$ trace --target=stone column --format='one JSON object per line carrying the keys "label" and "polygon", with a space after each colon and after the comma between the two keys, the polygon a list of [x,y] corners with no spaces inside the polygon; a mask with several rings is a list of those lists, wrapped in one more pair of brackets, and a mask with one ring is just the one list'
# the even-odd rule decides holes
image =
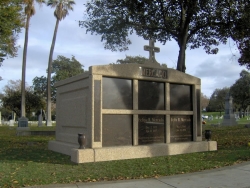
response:
{"label": "stone column", "polygon": [[230,93],[228,93],[225,99],[225,113],[224,118],[222,124],[224,126],[228,126],[237,125],[237,124],[234,113],[233,112],[233,99],[230,95]]}

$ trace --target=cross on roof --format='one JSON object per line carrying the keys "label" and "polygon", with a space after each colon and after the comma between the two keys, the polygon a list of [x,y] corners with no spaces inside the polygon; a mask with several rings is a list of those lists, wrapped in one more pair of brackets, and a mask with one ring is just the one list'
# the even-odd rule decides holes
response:
{"label": "cross on roof", "polygon": [[155,57],[155,52],[160,52],[160,49],[161,48],[157,47],[154,46],[155,40],[150,39],[149,42],[149,46],[147,45],[144,46],[144,50],[147,51],[149,51],[149,61],[153,63],[154,63],[156,62]]}

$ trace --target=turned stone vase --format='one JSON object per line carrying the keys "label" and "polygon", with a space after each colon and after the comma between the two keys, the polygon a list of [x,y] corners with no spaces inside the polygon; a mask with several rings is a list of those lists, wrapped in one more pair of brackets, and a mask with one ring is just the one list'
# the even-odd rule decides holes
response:
{"label": "turned stone vase", "polygon": [[79,149],[85,149],[86,139],[85,135],[82,133],[78,133],[78,142],[80,146]]}

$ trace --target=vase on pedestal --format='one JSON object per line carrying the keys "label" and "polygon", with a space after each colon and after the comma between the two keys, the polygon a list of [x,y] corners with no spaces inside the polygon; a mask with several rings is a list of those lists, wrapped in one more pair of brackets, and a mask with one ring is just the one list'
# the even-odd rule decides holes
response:
{"label": "vase on pedestal", "polygon": [[78,142],[80,146],[79,149],[85,149],[86,139],[85,135],[82,133],[78,133]]}
{"label": "vase on pedestal", "polygon": [[205,139],[208,141],[212,140],[211,139],[211,130],[205,130]]}

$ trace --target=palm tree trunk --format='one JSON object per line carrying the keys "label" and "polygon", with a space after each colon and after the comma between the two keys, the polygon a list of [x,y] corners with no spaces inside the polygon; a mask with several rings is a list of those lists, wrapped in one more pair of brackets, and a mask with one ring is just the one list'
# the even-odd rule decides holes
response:
{"label": "palm tree trunk", "polygon": [[30,20],[30,16],[28,15],[27,15],[25,31],[25,37],[24,44],[23,55],[22,72],[21,90],[21,117],[25,117],[26,116],[25,107],[25,84],[26,68],[26,62],[27,54],[28,38],[29,24]]}
{"label": "palm tree trunk", "polygon": [[59,19],[56,20],[55,30],[54,28],[54,33],[51,46],[48,65],[47,83],[47,117],[46,126],[52,126],[51,117],[51,80],[52,64],[54,48],[55,45],[57,32],[59,23]]}

